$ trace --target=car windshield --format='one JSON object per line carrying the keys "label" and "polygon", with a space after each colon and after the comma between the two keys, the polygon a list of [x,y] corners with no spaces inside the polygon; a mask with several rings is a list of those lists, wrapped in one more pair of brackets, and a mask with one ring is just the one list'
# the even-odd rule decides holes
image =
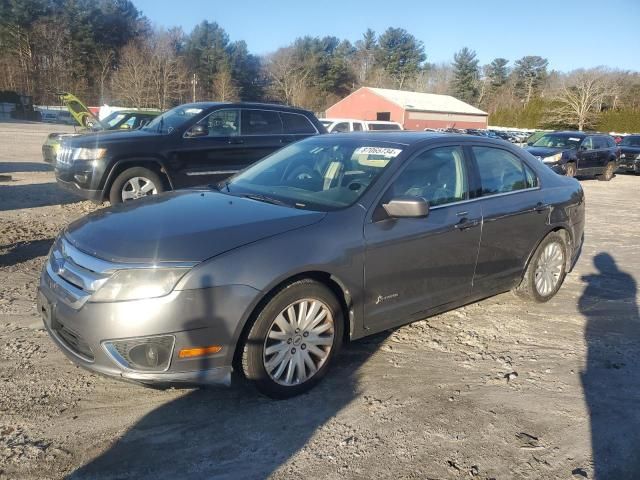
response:
{"label": "car windshield", "polygon": [[623,138],[619,145],[622,146],[640,147],[640,136],[628,136]]}
{"label": "car windshield", "polygon": [[174,108],[156,117],[143,128],[143,130],[152,131],[163,134],[171,133],[173,130],[180,127],[196,115],[200,114],[204,110],[201,108],[188,105],[182,105]]}
{"label": "car windshield", "polygon": [[555,134],[545,134],[532,145],[535,147],[562,148],[568,148],[577,149],[582,140],[582,138],[578,136]]}
{"label": "car windshield", "polygon": [[400,126],[396,124],[391,124],[373,123],[369,123],[368,126],[369,130],[401,130]]}
{"label": "car windshield", "polygon": [[313,210],[328,211],[346,207],[356,202],[396,157],[401,153],[404,146],[389,142],[375,141],[348,138],[343,139],[332,136],[310,138],[291,145],[273,154],[220,185],[220,191],[234,195],[239,195],[273,203],[281,203],[293,207]]}
{"label": "car windshield", "polygon": [[125,118],[126,114],[118,112],[113,112],[101,121],[103,124],[107,125],[108,128],[113,128]]}

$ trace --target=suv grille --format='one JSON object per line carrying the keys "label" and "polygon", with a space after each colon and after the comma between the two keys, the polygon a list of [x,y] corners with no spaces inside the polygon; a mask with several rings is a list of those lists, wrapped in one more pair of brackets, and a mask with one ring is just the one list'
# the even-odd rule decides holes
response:
{"label": "suv grille", "polygon": [[56,163],[65,166],[71,165],[72,161],[72,157],[73,151],[71,147],[61,146],[58,151],[56,159]]}

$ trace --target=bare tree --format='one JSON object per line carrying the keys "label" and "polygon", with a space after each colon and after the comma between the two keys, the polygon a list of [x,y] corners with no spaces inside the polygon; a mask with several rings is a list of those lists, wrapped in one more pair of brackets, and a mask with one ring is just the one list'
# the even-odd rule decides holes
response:
{"label": "bare tree", "polygon": [[240,90],[233,78],[230,68],[226,65],[216,73],[213,79],[213,91],[217,101],[235,101],[239,100],[239,96]]}
{"label": "bare tree", "polygon": [[552,110],[553,121],[577,126],[580,131],[594,123],[598,115],[602,103],[608,92],[607,85],[607,79],[602,70],[597,69],[577,70],[568,75],[554,99],[558,106]]}
{"label": "bare tree", "polygon": [[149,97],[151,80],[150,75],[149,63],[150,53],[147,46],[132,42],[123,48],[120,55],[120,64],[113,76],[113,90],[115,95],[121,100],[135,107],[148,107],[152,105]]}
{"label": "bare tree", "polygon": [[105,50],[100,50],[96,52],[96,59],[99,70],[99,83],[100,87],[99,98],[100,104],[105,104],[105,84],[113,69],[115,56],[113,49],[107,49]]}
{"label": "bare tree", "polygon": [[279,49],[267,59],[266,70],[267,75],[271,81],[271,90],[273,95],[277,98],[282,100],[288,104],[298,106],[303,106],[307,91],[310,86],[310,79],[312,72],[311,68],[297,59],[292,48],[288,47]]}

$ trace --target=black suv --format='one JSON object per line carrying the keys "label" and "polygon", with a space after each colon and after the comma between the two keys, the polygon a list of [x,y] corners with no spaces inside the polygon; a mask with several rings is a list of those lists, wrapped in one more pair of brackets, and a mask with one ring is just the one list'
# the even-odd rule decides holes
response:
{"label": "black suv", "polygon": [[640,174],[640,135],[629,135],[624,137],[618,145],[621,150],[620,160],[620,164],[619,166],[620,170]]}
{"label": "black suv", "polygon": [[594,175],[600,180],[608,181],[612,179],[618,166],[618,160],[619,150],[611,136],[603,134],[574,131],[563,131],[561,132],[550,132],[543,135],[530,146],[525,149],[535,156],[558,174],[569,176],[584,175]]}
{"label": "black suv", "polygon": [[154,194],[167,190],[218,182],[293,141],[326,131],[314,115],[308,111],[277,105],[250,103],[224,103],[200,102],[182,105],[164,113],[139,130],[127,132],[103,132],[66,139],[58,153],[55,166],[56,178],[60,186],[96,202],[108,199],[113,204]]}

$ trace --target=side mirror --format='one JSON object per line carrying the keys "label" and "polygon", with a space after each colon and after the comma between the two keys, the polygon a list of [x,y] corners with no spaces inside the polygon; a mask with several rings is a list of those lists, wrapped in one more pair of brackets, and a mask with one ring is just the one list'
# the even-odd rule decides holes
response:
{"label": "side mirror", "polygon": [[579,149],[581,151],[587,151],[588,149],[586,145],[581,145]]}
{"label": "side mirror", "polygon": [[195,137],[199,137],[206,136],[209,134],[209,130],[206,126],[199,124],[197,124],[194,126],[188,131],[186,136],[191,138]]}
{"label": "side mirror", "polygon": [[391,217],[396,218],[413,218],[426,217],[429,212],[429,204],[423,197],[403,196],[393,197],[388,203],[382,205],[387,214]]}

